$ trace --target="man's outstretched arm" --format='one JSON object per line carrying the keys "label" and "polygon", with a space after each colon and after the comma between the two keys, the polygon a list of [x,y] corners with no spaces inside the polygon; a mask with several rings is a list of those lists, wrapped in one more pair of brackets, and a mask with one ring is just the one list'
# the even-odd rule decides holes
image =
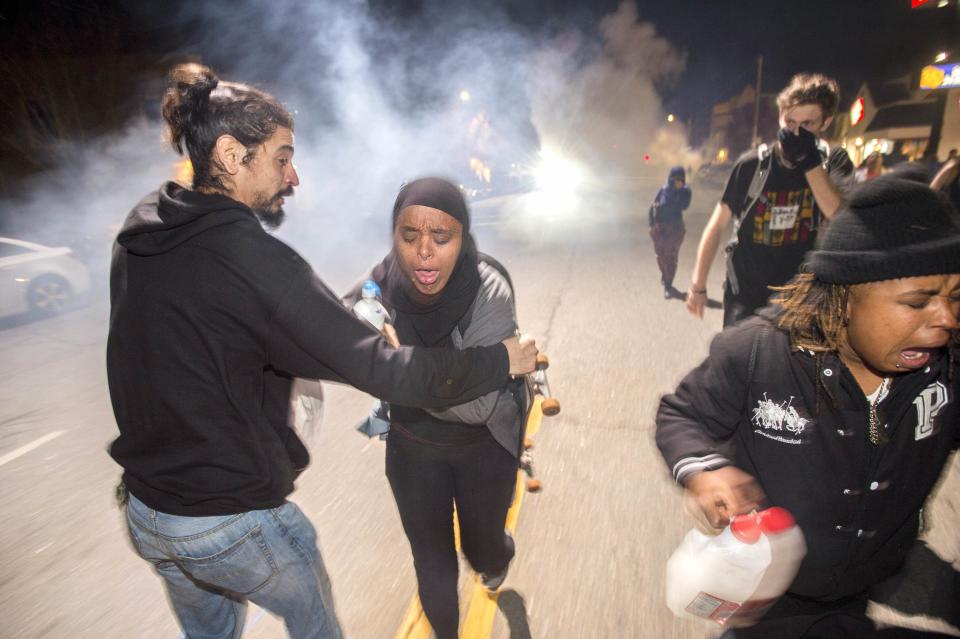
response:
{"label": "man's outstretched arm", "polygon": [[696,261],[693,272],[691,285],[688,291],[686,301],[686,308],[692,314],[702,318],[707,299],[706,284],[710,269],[716,255],[721,238],[726,231],[732,218],[732,211],[726,203],[720,201],[715,208],[703,231],[698,248]]}

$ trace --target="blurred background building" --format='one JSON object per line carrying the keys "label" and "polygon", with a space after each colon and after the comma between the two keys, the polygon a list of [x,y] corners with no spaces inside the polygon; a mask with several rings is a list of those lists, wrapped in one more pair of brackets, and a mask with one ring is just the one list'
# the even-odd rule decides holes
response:
{"label": "blurred background building", "polygon": [[[835,130],[835,139],[846,147],[854,163],[858,165],[875,150],[885,155],[887,165],[903,161],[944,161],[950,150],[960,148],[960,81],[954,86],[942,86],[923,88],[916,78],[907,76],[880,83],[863,83],[847,109],[839,113]],[[952,68],[960,79],[960,64],[939,65]]]}

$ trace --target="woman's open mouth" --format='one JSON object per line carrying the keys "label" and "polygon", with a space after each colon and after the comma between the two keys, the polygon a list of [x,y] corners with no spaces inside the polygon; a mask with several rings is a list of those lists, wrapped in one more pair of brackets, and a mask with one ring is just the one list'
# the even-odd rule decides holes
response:
{"label": "woman's open mouth", "polygon": [[439,276],[439,270],[416,269],[414,273],[417,280],[420,284],[426,286],[434,284],[437,280]]}
{"label": "woman's open mouth", "polygon": [[899,359],[901,367],[912,370],[924,367],[930,361],[933,352],[938,349],[921,348],[916,349],[908,349],[901,351]]}

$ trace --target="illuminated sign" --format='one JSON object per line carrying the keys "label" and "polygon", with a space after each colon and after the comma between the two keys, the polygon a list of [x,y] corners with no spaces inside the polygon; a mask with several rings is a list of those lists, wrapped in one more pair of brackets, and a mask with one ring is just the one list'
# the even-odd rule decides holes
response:
{"label": "illuminated sign", "polygon": [[928,0],[911,0],[911,8],[917,8],[925,4],[930,1]]}
{"label": "illuminated sign", "polygon": [[941,65],[929,65],[924,67],[921,72],[920,81],[920,88],[927,90],[956,88],[960,87],[960,64],[945,64]]}
{"label": "illuminated sign", "polygon": [[864,119],[864,99],[861,97],[856,99],[850,108],[850,120],[851,126],[855,126]]}

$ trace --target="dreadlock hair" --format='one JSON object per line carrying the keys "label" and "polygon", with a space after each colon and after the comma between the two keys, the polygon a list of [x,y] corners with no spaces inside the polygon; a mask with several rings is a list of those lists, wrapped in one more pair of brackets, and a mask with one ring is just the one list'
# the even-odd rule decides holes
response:
{"label": "dreadlock hair", "polygon": [[[822,369],[825,356],[831,352],[838,352],[844,327],[847,323],[847,303],[851,286],[822,282],[811,272],[801,272],[782,287],[772,287],[775,294],[771,301],[780,307],[776,320],[777,326],[788,332],[791,350],[807,350],[814,354],[818,370]],[[836,406],[838,400],[830,394],[820,375],[816,375],[815,414],[820,415],[822,394],[826,394]]]}
{"label": "dreadlock hair", "polygon": [[[776,320],[777,326],[788,332],[791,350],[806,350],[815,354],[818,369],[822,368],[824,356],[828,353],[839,351],[843,331],[847,324],[847,305],[852,285],[828,283],[817,279],[814,273],[802,271],[782,287],[771,287],[775,294],[771,301],[780,307]],[[950,342],[947,346],[948,362],[948,379],[952,380],[960,346],[960,331],[954,331]],[[817,412],[819,413],[821,388],[826,391],[822,378],[817,375]]]}
{"label": "dreadlock hair", "polygon": [[792,349],[797,350],[803,349],[816,353],[824,353],[839,350],[840,338],[847,320],[846,310],[850,287],[846,285],[826,283],[817,279],[813,273],[801,272],[783,286],[772,287],[775,293],[772,302],[780,307],[776,322],[778,327],[788,332]]}

